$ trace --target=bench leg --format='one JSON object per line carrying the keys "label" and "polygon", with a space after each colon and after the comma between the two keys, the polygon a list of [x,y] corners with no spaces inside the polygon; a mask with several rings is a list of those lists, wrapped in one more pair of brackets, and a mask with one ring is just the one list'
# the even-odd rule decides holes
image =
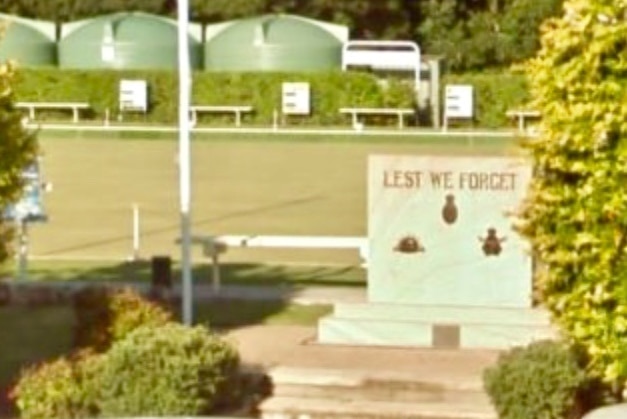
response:
{"label": "bench leg", "polygon": [[523,115],[519,115],[519,130],[522,132],[524,132],[525,126],[524,121],[524,117]]}
{"label": "bench leg", "polygon": [[404,125],[404,117],[402,113],[399,113],[398,116],[398,127],[399,129],[403,129]]}
{"label": "bench leg", "polygon": [[358,120],[357,113],[353,113],[352,116],[352,125],[354,129],[357,129],[358,124]]}
{"label": "bench leg", "polygon": [[29,110],[29,119],[31,120],[35,120],[35,109],[34,107],[30,107]]}
{"label": "bench leg", "polygon": [[236,127],[240,127],[241,125],[241,113],[239,111],[235,111],[235,123]]}
{"label": "bench leg", "polygon": [[79,121],[79,112],[78,108],[73,108],[73,122],[76,123]]}

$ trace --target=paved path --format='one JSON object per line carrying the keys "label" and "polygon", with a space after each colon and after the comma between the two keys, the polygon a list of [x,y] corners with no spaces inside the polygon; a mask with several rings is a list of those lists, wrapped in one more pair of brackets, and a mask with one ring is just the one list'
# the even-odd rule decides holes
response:
{"label": "paved path", "polygon": [[267,368],[280,366],[337,370],[342,369],[380,371],[414,374],[425,378],[437,376],[441,381],[462,382],[468,380],[476,381],[485,367],[494,363],[498,355],[498,351],[482,350],[438,350],[423,348],[377,347],[334,345],[323,345],[316,343],[316,328],[303,326],[251,326],[233,330],[225,336],[237,346],[245,364]]}

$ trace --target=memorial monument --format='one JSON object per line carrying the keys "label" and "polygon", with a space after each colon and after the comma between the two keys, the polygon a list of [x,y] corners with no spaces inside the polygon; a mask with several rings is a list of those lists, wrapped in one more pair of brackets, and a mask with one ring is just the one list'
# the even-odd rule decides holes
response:
{"label": "memorial monument", "polygon": [[359,304],[336,304],[333,314],[319,321],[318,340],[323,343],[440,347],[445,348],[505,348],[555,336],[547,312],[532,307],[532,262],[527,245],[512,228],[512,214],[525,195],[532,173],[530,164],[522,158],[500,157],[403,156],[370,156],[368,172],[368,302]]}

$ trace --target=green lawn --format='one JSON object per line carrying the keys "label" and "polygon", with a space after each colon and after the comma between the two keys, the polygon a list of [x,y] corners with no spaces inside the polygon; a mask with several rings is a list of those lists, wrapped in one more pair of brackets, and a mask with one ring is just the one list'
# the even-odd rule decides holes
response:
{"label": "green lawn", "polygon": [[[501,154],[514,152],[513,140],[508,138],[351,136],[326,135],[205,134],[192,145],[192,217],[194,234],[366,235],[366,177],[368,156],[372,154]],[[53,133],[40,132],[44,175],[54,186],[45,201],[50,218],[49,222],[30,227],[30,250],[32,255],[48,259],[84,260],[122,260],[132,253],[132,204],[138,204],[140,212],[140,254],[145,257],[164,254],[178,258],[180,251],[175,241],[180,234],[177,163],[177,142],[171,132],[166,139],[151,139],[150,135],[134,133],[132,141],[119,139],[120,133],[102,134]],[[294,261],[351,264],[359,263],[356,252],[319,251],[313,252],[248,249],[234,249],[223,256],[226,262]],[[194,258],[201,259],[200,249],[194,249]]]}
{"label": "green lawn", "polygon": [[70,307],[44,307],[40,308],[24,307],[0,307],[0,388],[5,386],[13,380],[22,368],[33,363],[58,356],[68,352],[71,347],[72,337],[72,329],[74,321],[73,313]]}
{"label": "green lawn", "polygon": [[279,324],[315,326],[319,318],[332,312],[332,306],[319,304],[313,305],[286,304],[280,301],[254,301],[242,300],[222,299],[204,303],[198,303],[195,308],[195,322],[202,324],[207,324],[211,327],[225,329],[254,324]]}

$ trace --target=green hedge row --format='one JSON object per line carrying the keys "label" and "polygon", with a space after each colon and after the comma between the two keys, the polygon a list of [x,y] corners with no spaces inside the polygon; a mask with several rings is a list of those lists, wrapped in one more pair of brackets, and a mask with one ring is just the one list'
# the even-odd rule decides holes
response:
{"label": "green hedge row", "polygon": [[475,98],[475,124],[480,127],[487,128],[498,128],[512,126],[512,122],[506,115],[507,110],[524,107],[530,98],[526,77],[521,73],[506,71],[489,71],[491,72],[456,74],[448,74],[443,77],[442,86],[449,84],[468,84],[474,86]]}
{"label": "green hedge row", "polygon": [[[293,73],[216,73],[200,72],[193,75],[192,103],[201,104],[238,105],[253,105],[254,113],[243,118],[246,125],[272,125],[275,111],[280,113],[281,103],[281,83],[286,82],[310,82],[312,102],[312,115],[305,117],[290,116],[289,125],[346,125],[349,121],[348,116],[340,114],[338,110],[343,107],[415,107],[415,98],[411,88],[399,81],[392,81],[384,87],[371,74],[334,71],[327,72]],[[98,70],[23,69],[18,74],[15,87],[16,101],[86,101],[92,105],[93,111],[90,117],[96,120],[103,120],[107,109],[112,119],[118,118],[119,81],[123,79],[146,79],[149,86],[149,111],[147,115],[127,113],[123,115],[124,120],[157,123],[172,123],[177,121],[178,83],[176,73],[165,71],[120,71]],[[477,109],[476,126],[496,128],[509,125],[504,112],[509,108],[523,105],[528,96],[524,76],[507,72],[478,74],[446,75],[442,81],[442,86],[448,83],[461,83],[475,85]],[[233,116],[200,115],[200,123],[232,123]],[[394,124],[394,117],[375,122]],[[43,118],[56,115],[43,112]]]}
{"label": "green hedge row", "polygon": [[[269,125],[273,123],[274,111],[281,108],[281,82],[309,82],[311,87],[312,105],[312,115],[306,118],[292,118],[289,122],[293,124],[328,125],[347,124],[348,117],[337,112],[340,107],[360,106],[365,107],[412,107],[414,102],[412,91],[399,82],[394,82],[384,89],[372,75],[360,73],[346,73],[338,72],[305,73],[197,73],[193,75],[192,103],[224,105],[253,105],[254,113],[244,118],[247,123]],[[113,118],[118,112],[119,80],[124,79],[146,79],[149,87],[149,111],[148,115],[124,114],[124,120],[164,123],[171,123],[177,121],[178,82],[176,73],[165,71],[80,71],[48,69],[44,70],[24,70],[20,72],[15,87],[16,101],[88,101],[94,109],[92,118],[102,119],[107,108]],[[220,118],[204,116],[214,122]],[[233,115],[224,117],[232,122]]]}

